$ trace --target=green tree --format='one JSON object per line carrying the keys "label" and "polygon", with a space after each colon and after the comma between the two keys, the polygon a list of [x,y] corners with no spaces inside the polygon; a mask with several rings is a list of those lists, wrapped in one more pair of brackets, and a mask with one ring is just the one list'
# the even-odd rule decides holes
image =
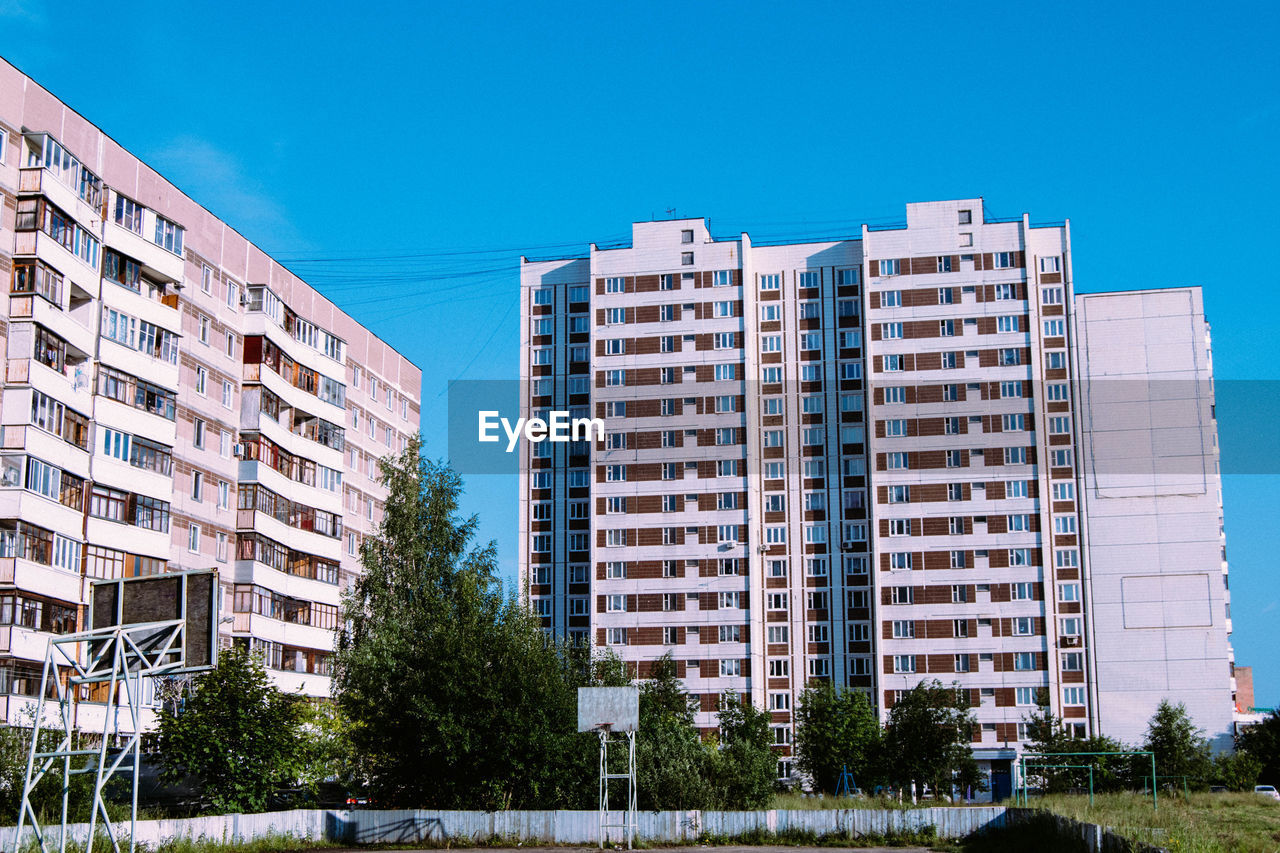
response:
{"label": "green tree", "polygon": [[676,665],[669,654],[655,661],[649,678],[640,684],[640,725],[637,734],[637,776],[639,804],[641,808],[682,810],[707,808],[713,792],[708,777],[711,758],[709,746],[704,744],[694,723],[697,700],[685,691],[677,675]]}
{"label": "green tree", "polygon": [[772,749],[768,713],[753,706],[748,698],[731,691],[721,695],[718,710],[719,737],[712,754],[710,775],[715,805],[721,808],[740,810],[763,808],[771,801],[775,788],[777,761]]}
{"label": "green tree", "polygon": [[880,727],[863,692],[847,689],[839,689],[824,681],[807,688],[802,692],[796,713],[795,743],[798,769],[811,779],[816,790],[832,794],[837,789],[842,769],[847,768],[863,788],[869,787],[880,739]]}
{"label": "green tree", "polygon": [[343,614],[348,628],[340,637],[334,657],[334,698],[350,725],[347,738],[358,757],[357,770],[375,797],[388,806],[464,808],[579,807],[589,799],[595,782],[593,745],[576,733],[576,687],[587,675],[582,658],[546,640],[537,620],[523,605],[504,595],[497,579],[496,545],[473,546],[478,519],[457,516],[461,479],[446,465],[422,459],[420,440],[415,436],[401,455],[380,461],[381,481],[389,489],[379,533],[364,540],[361,552],[363,572],[344,598]]}
{"label": "green tree", "polygon": [[1057,793],[1073,789],[1086,790],[1089,783],[1089,768],[1092,768],[1094,790],[1098,792],[1127,790],[1134,786],[1134,769],[1141,770],[1132,757],[1124,754],[1112,755],[1062,754],[1067,753],[1123,753],[1131,751],[1129,747],[1104,735],[1080,739],[1074,738],[1061,718],[1055,717],[1046,706],[1024,717],[1028,728],[1028,760],[1051,764],[1082,765],[1084,769],[1045,768],[1041,769],[1031,768],[1033,785],[1051,793]]}
{"label": "green tree", "polygon": [[1280,785],[1280,712],[1272,711],[1258,723],[1244,728],[1236,735],[1235,744],[1237,750],[1247,753],[1255,759],[1260,766],[1257,779],[1264,784]]}
{"label": "green tree", "polygon": [[1239,751],[1233,753],[1227,752],[1218,753],[1213,758],[1213,763],[1211,780],[1213,784],[1224,786],[1233,791],[1251,791],[1258,782],[1262,766],[1261,761],[1249,752]]}
{"label": "green tree", "polygon": [[975,722],[964,694],[958,685],[946,686],[936,680],[922,682],[905,694],[891,707],[883,738],[883,770],[891,782],[912,788],[916,795],[923,793],[922,786],[927,784],[936,794],[949,794],[953,784],[981,790],[983,782],[970,748],[971,732]]}
{"label": "green tree", "polygon": [[196,677],[190,694],[177,712],[161,712],[158,729],[160,757],[164,779],[173,782],[191,776],[203,789],[214,810],[221,812],[254,812],[266,810],[271,793],[296,782],[302,749],[301,728],[303,705],[301,698],[284,693],[271,684],[261,660],[240,646],[220,653],[217,667]]}
{"label": "green tree", "polygon": [[356,771],[352,759],[354,752],[349,740],[350,724],[337,706],[329,701],[305,704],[302,714],[303,747],[299,759],[299,782],[310,794],[315,795],[322,784],[335,784],[347,790],[353,786]]}
{"label": "green tree", "polygon": [[[1156,771],[1159,776],[1186,777],[1191,786],[1203,786],[1211,773],[1211,755],[1208,742],[1203,736],[1202,730],[1195,726],[1182,703],[1175,705],[1163,699],[1149,722],[1143,749],[1155,753]],[[1183,780],[1171,778],[1159,782],[1181,787]]]}

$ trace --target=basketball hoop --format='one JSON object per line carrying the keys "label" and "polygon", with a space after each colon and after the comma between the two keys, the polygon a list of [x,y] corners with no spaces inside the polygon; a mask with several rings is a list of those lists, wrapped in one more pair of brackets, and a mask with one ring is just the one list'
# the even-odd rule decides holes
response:
{"label": "basketball hoop", "polygon": [[[120,853],[120,841],[106,808],[103,791],[116,772],[130,772],[132,789],[129,835],[129,853],[136,849],[137,786],[140,766],[142,679],[207,670],[216,665],[219,592],[215,570],[199,570],[93,582],[88,613],[90,630],[50,638],[33,725],[20,813],[14,836],[13,853],[20,849],[24,824],[30,822],[40,853],[49,853],[45,833],[30,799],[33,788],[61,761],[63,788],[59,850],[66,850],[69,784],[72,773],[94,773],[95,785],[85,853],[92,853],[99,816],[115,853]],[[94,750],[74,749],[75,719],[80,686],[107,685],[101,744]],[[55,750],[38,751],[46,697],[58,700],[60,740]],[[109,752],[108,743],[119,735],[121,716],[128,720],[131,730],[123,747]],[[72,761],[87,760],[86,766],[72,768]]]}
{"label": "basketball hoop", "polygon": [[[600,741],[599,832],[598,838],[600,849],[605,846],[610,828],[622,829],[629,849],[633,847],[635,833],[638,825],[637,817],[635,735],[639,725],[638,701],[639,689],[633,685],[625,687],[579,687],[578,692],[578,731],[583,732],[596,732]],[[609,823],[609,803],[608,784],[610,779],[627,780],[627,806],[621,822]],[[616,732],[624,734],[627,747],[627,773],[609,773],[608,756],[610,743],[621,747],[622,743],[611,736]]]}

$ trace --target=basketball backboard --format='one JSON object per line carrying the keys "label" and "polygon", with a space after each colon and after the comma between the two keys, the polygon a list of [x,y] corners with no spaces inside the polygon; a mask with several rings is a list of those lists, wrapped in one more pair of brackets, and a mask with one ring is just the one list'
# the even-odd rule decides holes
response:
{"label": "basketball backboard", "polygon": [[578,687],[578,732],[598,731],[602,729],[613,732],[634,732],[638,730],[639,720],[638,698],[639,694],[638,687],[633,685],[622,687]]}
{"label": "basketball backboard", "polygon": [[219,590],[215,570],[207,569],[95,581],[92,585],[89,612],[89,627],[93,630],[129,625],[185,620],[180,641],[171,645],[167,640],[170,630],[161,628],[154,632],[154,648],[148,648],[149,635],[141,635],[137,641],[154,666],[167,664],[183,671],[194,671],[211,668],[216,664]]}

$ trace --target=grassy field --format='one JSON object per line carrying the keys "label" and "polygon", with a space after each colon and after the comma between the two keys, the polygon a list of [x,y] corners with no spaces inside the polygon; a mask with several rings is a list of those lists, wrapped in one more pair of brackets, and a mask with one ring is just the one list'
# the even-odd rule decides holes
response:
{"label": "grassy field", "polygon": [[1094,808],[1090,808],[1087,796],[1054,795],[1031,800],[1030,805],[1082,821],[1101,824],[1126,837],[1183,853],[1273,853],[1280,850],[1280,802],[1249,793],[1231,794],[1192,794],[1189,799],[1161,795],[1158,811],[1153,811],[1150,798],[1132,794],[1097,795]]}
{"label": "grassy field", "polygon": [[913,805],[910,801],[898,802],[895,798],[881,797],[858,797],[808,796],[798,793],[776,794],[768,808],[796,810],[861,809],[880,809],[903,810],[934,807],[960,806],[964,803],[951,803],[944,801],[925,800]]}

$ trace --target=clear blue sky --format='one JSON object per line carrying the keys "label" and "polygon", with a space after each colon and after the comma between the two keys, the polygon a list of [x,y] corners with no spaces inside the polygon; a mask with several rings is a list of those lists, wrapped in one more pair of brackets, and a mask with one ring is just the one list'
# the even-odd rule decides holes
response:
{"label": "clear blue sky", "polygon": [[[1280,295],[1273,207],[1280,194],[1280,14],[1274,4],[1124,4],[840,3],[426,4],[274,3],[49,5],[29,0],[0,0],[0,52],[250,238],[291,265],[424,368],[424,432],[429,453],[443,456],[447,381],[516,376],[518,254],[552,254],[629,235],[629,223],[665,211],[710,217],[716,234],[746,229],[755,237],[856,233],[859,223],[901,219],[905,202],[981,195],[996,215],[1072,220],[1077,288],[1084,291],[1181,284],[1202,284],[1213,329],[1224,469],[1255,471],[1260,447],[1270,448],[1266,474],[1232,474],[1224,480],[1237,662],[1254,665],[1260,704],[1280,704],[1280,657],[1274,654],[1280,590],[1279,467],[1275,463],[1280,402],[1272,385],[1234,394],[1225,380],[1276,379],[1280,366],[1264,345],[1277,337]],[[482,514],[484,536],[498,540],[508,577],[514,576],[516,493],[507,477],[471,477],[466,507]]]}

